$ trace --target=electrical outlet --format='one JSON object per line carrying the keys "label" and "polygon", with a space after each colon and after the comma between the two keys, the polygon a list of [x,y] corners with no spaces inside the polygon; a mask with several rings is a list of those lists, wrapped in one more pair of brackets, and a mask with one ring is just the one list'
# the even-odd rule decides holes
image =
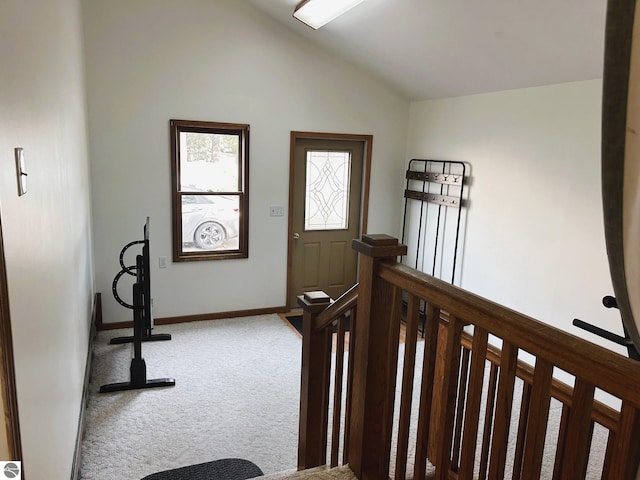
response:
{"label": "electrical outlet", "polygon": [[167,258],[163,256],[162,256],[158,258],[159,269],[160,268],[162,269],[167,268]]}

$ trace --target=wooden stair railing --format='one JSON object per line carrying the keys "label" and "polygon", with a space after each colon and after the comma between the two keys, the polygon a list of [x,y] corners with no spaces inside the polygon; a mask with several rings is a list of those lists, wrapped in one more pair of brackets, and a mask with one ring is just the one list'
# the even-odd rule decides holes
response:
{"label": "wooden stair railing", "polygon": [[[638,363],[405,266],[395,262],[405,249],[389,236],[366,236],[352,244],[361,255],[356,318],[351,320],[345,416],[344,460],[361,480],[387,480],[393,468],[395,480],[431,478],[443,479],[539,479],[544,470],[548,479],[584,479],[590,459],[595,423],[606,429],[606,449],[596,478],[615,480],[635,479],[640,460],[640,367]],[[332,322],[357,303],[353,291],[348,298],[333,302],[319,294],[299,299],[305,311],[299,459],[299,469],[326,464],[330,379]],[[401,318],[407,323],[402,373],[398,373],[398,334]],[[561,402],[558,432],[548,431],[552,398]],[[595,392],[601,390],[618,400],[620,407],[612,408],[595,400]],[[424,343],[420,346],[421,362],[416,354],[417,324],[424,320]],[[331,464],[337,464],[336,424],[333,418]],[[554,369],[572,379],[572,387],[554,378]],[[415,448],[409,449],[410,421],[414,430]],[[408,473],[407,455],[414,453],[413,472]],[[399,406],[399,424],[394,427],[394,403]],[[335,365],[343,361],[344,350],[336,352]],[[391,445],[396,437],[396,456],[391,463]],[[550,458],[544,447],[549,440],[554,450]],[[333,387],[340,391],[342,378]],[[414,396],[414,374],[417,380]]]}
{"label": "wooden stair railing", "polygon": [[[323,292],[310,292],[298,297],[298,303],[303,309],[303,348],[300,407],[298,469],[310,468],[326,464],[327,446],[329,398],[331,362],[332,333],[335,325],[336,333],[336,344],[332,426],[331,453],[331,466],[338,466],[342,413],[342,392],[344,368],[346,320],[350,319],[349,352],[355,348],[354,341],[355,322],[358,292],[357,282],[334,302]],[[350,398],[350,387],[353,369],[349,361],[345,411],[349,412]],[[348,455],[348,427],[343,434],[343,459]]]}

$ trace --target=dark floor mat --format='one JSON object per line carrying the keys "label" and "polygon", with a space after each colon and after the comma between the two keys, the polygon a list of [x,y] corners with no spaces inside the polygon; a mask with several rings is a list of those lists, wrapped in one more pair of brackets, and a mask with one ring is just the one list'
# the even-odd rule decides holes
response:
{"label": "dark floor mat", "polygon": [[229,459],[222,459],[160,472],[145,477],[141,480],[244,480],[264,475],[261,469],[248,460],[231,458]]}

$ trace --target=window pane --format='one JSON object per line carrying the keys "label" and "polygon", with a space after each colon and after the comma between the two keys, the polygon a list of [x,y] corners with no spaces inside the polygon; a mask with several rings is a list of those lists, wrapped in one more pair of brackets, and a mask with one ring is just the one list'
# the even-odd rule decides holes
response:
{"label": "window pane", "polygon": [[187,132],[182,131],[180,135],[180,183],[182,191],[191,191],[232,192],[239,191],[239,135],[230,134]]}
{"label": "window pane", "polygon": [[182,243],[184,252],[237,250],[239,246],[239,216],[240,195],[182,195],[181,199],[182,209]]}
{"label": "window pane", "polygon": [[350,152],[330,151],[307,151],[306,172],[305,211],[305,230],[329,230],[348,229],[349,181],[350,177],[351,157]]}
{"label": "window pane", "polygon": [[171,119],[170,123],[172,176],[173,262],[248,258],[249,203],[248,198],[249,124],[241,124]]}

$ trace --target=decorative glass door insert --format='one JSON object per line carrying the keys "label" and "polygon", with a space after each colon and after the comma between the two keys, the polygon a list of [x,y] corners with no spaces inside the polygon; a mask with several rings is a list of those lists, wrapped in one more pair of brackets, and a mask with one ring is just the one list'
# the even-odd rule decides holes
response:
{"label": "decorative glass door insert", "polygon": [[351,164],[351,153],[347,151],[325,151],[309,150],[306,154],[305,214],[304,231],[317,230],[343,230],[348,229],[349,196]]}

